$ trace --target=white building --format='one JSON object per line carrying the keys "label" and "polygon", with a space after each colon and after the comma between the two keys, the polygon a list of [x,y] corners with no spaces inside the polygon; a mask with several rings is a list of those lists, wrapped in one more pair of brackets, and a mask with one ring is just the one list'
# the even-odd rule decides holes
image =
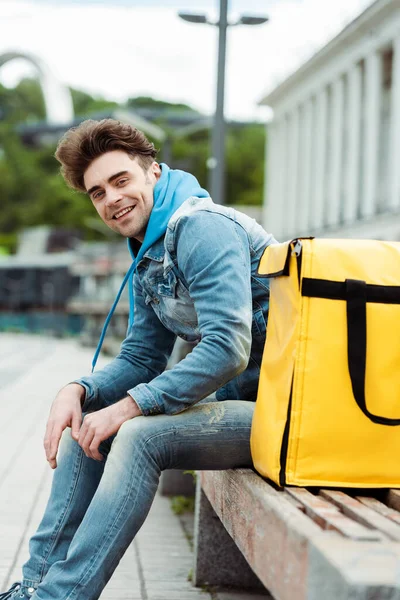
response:
{"label": "white building", "polygon": [[338,237],[364,237],[381,239],[400,240],[400,0],[377,0],[372,5],[328,44],[299,69],[264,98],[261,103],[270,106],[274,112],[274,119],[268,126],[268,151],[265,200],[266,205],[264,226],[281,241],[302,235]]}

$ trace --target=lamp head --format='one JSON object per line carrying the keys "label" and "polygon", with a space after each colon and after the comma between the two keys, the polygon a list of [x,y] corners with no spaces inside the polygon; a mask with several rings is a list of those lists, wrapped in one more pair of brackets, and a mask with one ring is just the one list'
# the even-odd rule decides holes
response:
{"label": "lamp head", "polygon": [[265,23],[270,19],[266,16],[258,16],[246,15],[242,15],[239,20],[237,24],[248,25],[260,25]]}
{"label": "lamp head", "polygon": [[203,23],[208,23],[206,15],[202,14],[198,14],[190,13],[179,12],[178,15],[180,18],[186,21],[194,23],[200,23],[205,24]]}

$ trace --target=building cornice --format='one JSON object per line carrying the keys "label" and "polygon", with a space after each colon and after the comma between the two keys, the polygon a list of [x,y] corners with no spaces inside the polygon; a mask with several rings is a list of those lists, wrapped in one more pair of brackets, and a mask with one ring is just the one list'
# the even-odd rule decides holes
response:
{"label": "building cornice", "polygon": [[264,97],[260,100],[259,104],[273,107],[284,97],[302,81],[324,67],[327,62],[332,60],[336,56],[340,54],[363,38],[400,9],[400,0],[377,0],[350,23],[335,37],[285,80]]}

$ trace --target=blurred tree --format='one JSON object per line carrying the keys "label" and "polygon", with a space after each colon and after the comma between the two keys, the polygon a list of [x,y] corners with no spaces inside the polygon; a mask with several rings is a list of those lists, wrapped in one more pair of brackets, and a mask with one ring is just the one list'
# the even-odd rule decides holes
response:
{"label": "blurred tree", "polygon": [[[250,124],[241,126],[233,125],[228,126],[227,140],[226,163],[226,203],[230,205],[262,205],[264,170],[265,125]],[[208,187],[208,172],[206,164],[209,153],[209,130],[204,130],[193,134],[189,137],[176,139],[173,144],[174,167],[190,170],[197,178],[203,187]]]}
{"label": "blurred tree", "polygon": [[203,187],[207,188],[207,182],[208,172],[206,164],[209,152],[209,130],[205,129],[186,137],[178,137],[173,140],[172,150],[173,162],[172,167],[179,168],[190,171],[198,180]]}
{"label": "blurred tree", "polygon": [[6,88],[0,84],[0,119],[9,123],[18,123],[23,122],[27,123],[44,119],[45,117],[45,109],[43,96],[41,88],[37,80],[31,79],[22,79],[14,89]]}
{"label": "blurred tree", "polygon": [[261,124],[251,124],[241,127],[230,128],[227,137],[226,166],[227,170],[226,177],[226,200],[229,204],[252,205],[261,205],[263,198],[264,164],[265,140],[265,126]]}
{"label": "blurred tree", "polygon": [[[45,117],[44,101],[39,82],[31,79],[23,79],[13,90],[0,85],[0,207],[0,245],[15,250],[17,232],[23,228],[44,224],[76,228],[82,231],[86,239],[101,239],[102,234],[86,227],[85,220],[94,215],[94,209],[86,196],[68,189],[59,174],[59,164],[54,158],[54,147],[50,146],[34,149],[25,147],[16,132],[15,124],[42,121]],[[232,204],[261,204],[262,200],[265,127],[261,125],[229,126],[227,138],[227,203]],[[207,187],[207,170],[206,163],[209,152],[209,131],[204,129],[185,137],[175,137],[176,132],[168,121],[168,114],[191,111],[195,120],[199,113],[186,104],[175,104],[146,97],[129,98],[124,108],[136,109],[158,110],[157,121],[170,132],[172,149],[171,167],[189,170],[196,176],[203,187]],[[117,103],[101,98],[95,98],[85,92],[71,89],[76,115],[87,116],[118,107]]]}
{"label": "blurred tree", "polygon": [[75,114],[78,116],[84,116],[95,113],[117,108],[119,106],[116,102],[107,100],[100,97],[95,98],[83,91],[71,88],[71,92]]}
{"label": "blurred tree", "polygon": [[46,148],[39,150],[34,150],[25,148],[15,133],[3,125],[0,129],[0,142],[3,152],[0,162],[0,200],[2,209],[0,213],[0,233],[6,233],[15,232],[23,228],[43,224],[47,224],[78,228],[84,231],[83,219],[93,213],[93,208],[89,200],[82,194],[76,193],[66,187],[58,172],[58,164],[53,157],[52,162],[48,160],[48,154],[53,155],[54,148]]}
{"label": "blurred tree", "polygon": [[[49,146],[38,149],[32,149],[24,146],[15,130],[15,124],[42,121],[45,117],[45,110],[42,92],[38,80],[24,79],[12,90],[0,85],[0,204],[2,209],[0,213],[0,245],[7,247],[11,251],[15,250],[18,231],[24,228],[44,224],[76,228],[84,232],[86,239],[97,239],[102,238],[100,233],[87,229],[84,223],[85,218],[93,215],[93,208],[88,198],[67,188],[59,173],[59,165],[54,156],[55,147]],[[83,92],[71,90],[76,113],[84,115],[93,112],[97,112],[116,107],[117,103],[93,97]]]}
{"label": "blurred tree", "polygon": [[151,109],[156,109],[172,111],[179,112],[185,111],[192,112],[195,114],[199,114],[198,112],[188,105],[180,103],[171,103],[161,100],[150,97],[144,96],[140,96],[135,98],[129,98],[126,102],[126,108],[138,109],[142,108]]}

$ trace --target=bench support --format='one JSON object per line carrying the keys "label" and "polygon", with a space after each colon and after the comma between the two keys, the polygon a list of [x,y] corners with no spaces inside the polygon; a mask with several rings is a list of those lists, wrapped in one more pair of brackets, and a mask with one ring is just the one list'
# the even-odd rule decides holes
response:
{"label": "bench support", "polygon": [[160,479],[159,492],[164,496],[193,496],[195,492],[195,486],[193,477],[191,473],[188,473],[183,470],[173,469],[170,469],[162,471]]}
{"label": "bench support", "polygon": [[[366,496],[350,495],[333,490],[316,490],[312,493],[303,488],[286,488],[280,491],[248,468],[222,471],[201,471],[198,475],[203,492],[228,532],[261,580],[276,600],[400,600],[400,513],[393,510],[395,489],[390,492],[387,506],[374,497],[369,489]],[[203,577],[211,583],[214,572],[212,565],[219,572],[219,561],[223,551],[216,553],[213,539],[200,550],[200,557],[207,552],[211,566],[205,576],[199,573],[199,581]],[[205,503],[201,495],[197,528],[202,527],[201,510]],[[225,570],[223,557],[220,563]],[[239,572],[241,567],[235,566]]]}
{"label": "bench support", "polygon": [[254,573],[231,537],[227,532],[211,505],[201,486],[200,478],[198,476],[196,487],[194,560],[193,573],[193,581],[195,586],[209,585],[216,586],[256,589],[266,589]]}

